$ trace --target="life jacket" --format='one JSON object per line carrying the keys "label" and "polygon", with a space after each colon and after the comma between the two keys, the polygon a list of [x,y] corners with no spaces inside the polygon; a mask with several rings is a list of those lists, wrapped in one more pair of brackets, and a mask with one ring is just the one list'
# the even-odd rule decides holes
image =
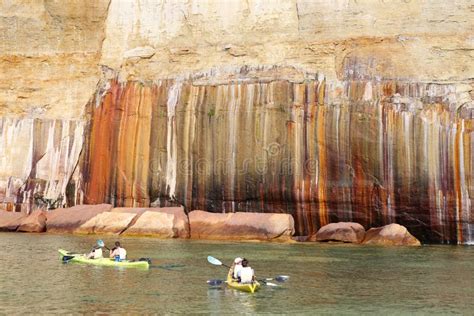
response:
{"label": "life jacket", "polygon": [[253,269],[250,267],[242,267],[239,274],[240,274],[240,283],[252,283],[253,279],[254,273]]}

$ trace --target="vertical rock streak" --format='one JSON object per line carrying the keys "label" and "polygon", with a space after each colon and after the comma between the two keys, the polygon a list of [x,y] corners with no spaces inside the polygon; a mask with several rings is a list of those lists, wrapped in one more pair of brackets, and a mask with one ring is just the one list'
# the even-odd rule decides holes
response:
{"label": "vertical rock streak", "polygon": [[446,100],[452,89],[449,85],[444,86],[390,81],[346,81],[342,87],[320,79],[297,84],[283,80],[268,82],[251,81],[216,85],[193,85],[191,81],[175,82],[167,80],[145,85],[135,82],[121,84],[114,81],[98,107],[91,106],[90,134],[82,160],[80,192],[86,203],[112,202],[121,206],[145,206],[175,199],[189,209],[200,209],[218,212],[250,211],[290,213],[295,216],[297,235],[311,235],[321,226],[333,221],[357,221],[367,228],[396,222],[408,226],[415,235],[425,241],[459,243],[472,242],[473,168],[474,134],[472,120],[459,117]]}
{"label": "vertical rock streak", "polygon": [[56,206],[64,205],[66,195],[67,185],[73,175],[83,144],[84,123],[80,121],[68,120],[47,120],[24,118],[0,118],[0,204],[11,210],[15,209],[27,211],[31,211],[34,206],[43,207],[48,207],[47,203],[57,202]]}

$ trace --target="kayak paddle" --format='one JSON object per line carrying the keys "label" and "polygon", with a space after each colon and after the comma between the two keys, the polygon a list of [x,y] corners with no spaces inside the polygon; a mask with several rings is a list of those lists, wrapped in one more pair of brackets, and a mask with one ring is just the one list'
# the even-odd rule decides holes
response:
{"label": "kayak paddle", "polygon": [[224,264],[219,260],[218,259],[211,256],[208,256],[207,258],[208,262],[214,265],[218,265],[223,266],[229,268],[231,267],[229,266]]}
{"label": "kayak paddle", "polygon": [[224,283],[225,283],[225,281],[218,279],[210,279],[212,280],[208,280],[207,283],[208,284],[211,286],[218,286]]}
{"label": "kayak paddle", "polygon": [[280,282],[286,282],[289,278],[289,276],[285,275],[279,275],[273,278],[267,278],[263,279],[266,281],[270,281],[274,280]]}

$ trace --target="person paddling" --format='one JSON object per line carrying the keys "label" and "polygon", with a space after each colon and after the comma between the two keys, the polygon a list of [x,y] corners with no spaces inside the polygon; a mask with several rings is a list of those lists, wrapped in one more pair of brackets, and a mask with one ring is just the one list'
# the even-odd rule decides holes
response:
{"label": "person paddling", "polygon": [[238,257],[234,259],[234,262],[231,267],[231,272],[233,279],[239,280],[238,279],[238,274],[242,268],[242,261],[243,259],[239,257]]}
{"label": "person paddling", "polygon": [[87,258],[90,259],[98,259],[103,258],[103,252],[102,248],[105,247],[105,242],[104,244],[103,240],[97,240],[97,242],[89,254],[87,254]]}
{"label": "person paddling", "polygon": [[115,261],[121,261],[126,259],[126,257],[127,253],[125,249],[121,247],[121,245],[119,241],[116,241],[115,243],[115,247],[110,250],[110,258],[115,258]]}
{"label": "person paddling", "polygon": [[238,273],[239,281],[240,283],[245,284],[253,283],[255,280],[254,270],[248,265],[248,260],[244,258],[242,261],[242,267]]}

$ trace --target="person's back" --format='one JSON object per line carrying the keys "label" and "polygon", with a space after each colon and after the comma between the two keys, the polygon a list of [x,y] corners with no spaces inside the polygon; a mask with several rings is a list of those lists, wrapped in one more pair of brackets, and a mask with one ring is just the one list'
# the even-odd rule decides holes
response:
{"label": "person's back", "polygon": [[234,279],[238,279],[240,270],[242,269],[242,259],[239,257],[234,260],[233,271],[233,275],[232,275]]}
{"label": "person's back", "polygon": [[254,270],[250,267],[248,265],[248,261],[245,259],[243,259],[242,263],[242,267],[239,272],[240,282],[241,283],[252,283],[254,280]]}
{"label": "person's back", "polygon": [[119,261],[124,260],[126,259],[127,253],[125,249],[121,247],[121,245],[119,241],[115,242],[115,247],[111,250],[110,257],[110,258],[114,258]]}
{"label": "person's back", "polygon": [[103,254],[102,247],[105,247],[105,245],[103,241],[102,240],[98,240],[97,242],[97,246],[94,246],[94,247],[90,253],[87,256],[88,259],[98,259],[103,258]]}
{"label": "person's back", "polygon": [[95,250],[94,248],[93,255],[93,259],[98,259],[103,258],[103,253],[102,248],[96,248]]}
{"label": "person's back", "polygon": [[118,253],[120,260],[125,260],[127,255],[127,253],[125,249],[126,248],[118,247]]}

